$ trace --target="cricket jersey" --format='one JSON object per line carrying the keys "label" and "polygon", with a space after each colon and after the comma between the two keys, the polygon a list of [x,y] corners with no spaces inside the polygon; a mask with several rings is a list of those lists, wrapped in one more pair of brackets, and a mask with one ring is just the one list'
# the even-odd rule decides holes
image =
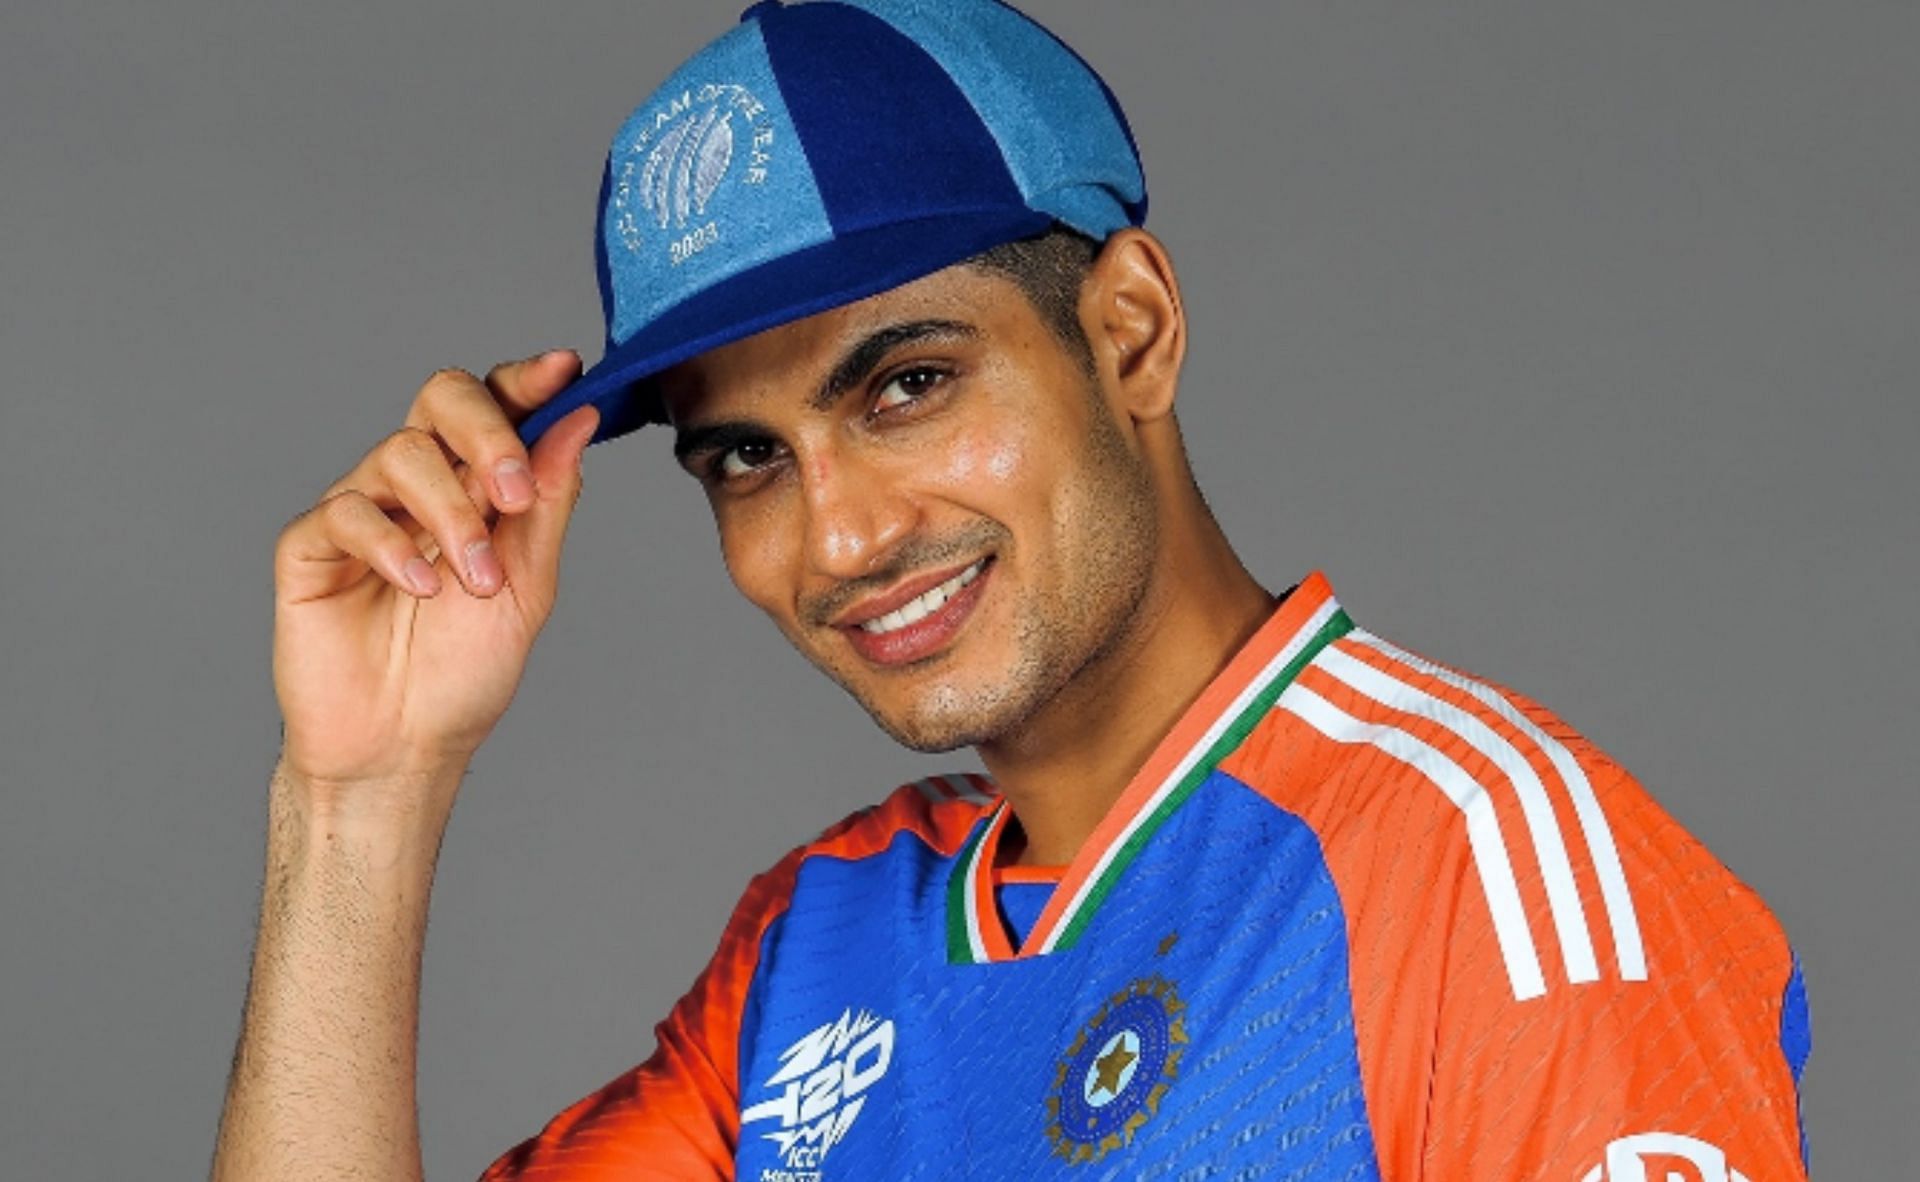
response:
{"label": "cricket jersey", "polygon": [[1538,704],[1358,629],[1318,572],[1293,589],[1177,721],[1067,867],[1004,866],[997,853],[1017,819],[987,778],[970,774],[923,779],[839,823],[750,883],[706,969],[661,1025],[651,1058],[570,1107],[487,1170],[484,1182],[675,1178],[799,1182],[912,1179],[1246,1179],[1531,1182],[1772,1182],[1806,1177],[1797,1084],[1811,1045],[1801,975],[1785,934],[1762,901],[1676,823],[1620,766]]}

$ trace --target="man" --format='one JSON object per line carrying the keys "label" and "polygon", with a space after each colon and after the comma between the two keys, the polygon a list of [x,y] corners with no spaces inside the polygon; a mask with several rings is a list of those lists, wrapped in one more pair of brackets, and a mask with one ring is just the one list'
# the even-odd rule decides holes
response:
{"label": "man", "polygon": [[261,935],[215,1177],[418,1176],[413,1078],[418,964],[434,859],[463,768],[504,710],[553,597],[585,446],[663,420],[710,500],[732,581],[899,742],[927,752],[972,745],[992,776],[922,780],[832,827],[750,884],[703,975],[660,1026],[658,1050],[496,1161],[487,1179],[1272,1176],[1301,1178],[1646,1179],[1804,1178],[1795,1087],[1806,1052],[1804,1000],[1788,942],[1764,906],[1656,807],[1626,772],[1539,705],[1410,653],[1355,626],[1318,572],[1276,597],[1242,566],[1199,495],[1173,414],[1186,327],[1171,260],[1142,225],[1146,190],[1121,114],[1095,75],[1041,28],[992,0],[865,0],[754,8],[635,110],[609,152],[597,239],[609,348],[587,375],[566,350],[471,375],[435,374],[395,433],[283,532],[277,556],[276,681],[287,729],[274,784]]}

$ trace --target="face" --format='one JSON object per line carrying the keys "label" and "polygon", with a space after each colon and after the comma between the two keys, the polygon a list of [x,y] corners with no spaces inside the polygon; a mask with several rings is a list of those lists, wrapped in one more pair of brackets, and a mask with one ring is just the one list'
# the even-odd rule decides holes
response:
{"label": "face", "polygon": [[1141,606],[1157,550],[1154,492],[1144,463],[1102,390],[1010,279],[962,266],[704,354],[664,374],[661,384],[681,463],[708,492],[731,579],[801,653],[841,685],[899,742],[924,752],[1007,740],[1079,678],[1097,677],[1102,657],[1120,647]]}

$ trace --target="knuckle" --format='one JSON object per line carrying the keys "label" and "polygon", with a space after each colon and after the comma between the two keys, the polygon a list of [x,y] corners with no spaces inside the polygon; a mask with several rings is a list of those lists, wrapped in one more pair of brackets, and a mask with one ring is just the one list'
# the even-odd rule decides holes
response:
{"label": "knuckle", "polygon": [[457,367],[443,367],[432,372],[419,388],[406,421],[410,426],[425,421],[436,421],[451,398],[477,384],[477,379],[467,370]]}
{"label": "knuckle", "polygon": [[458,388],[476,381],[473,375],[463,368],[450,366],[437,369],[431,373],[421,387],[421,392],[423,396],[432,391]]}
{"label": "knuckle", "polygon": [[415,465],[434,458],[443,458],[440,444],[433,434],[420,427],[408,426],[396,431],[385,439],[380,446],[386,462]]}
{"label": "knuckle", "polygon": [[519,442],[504,408],[493,392],[491,372],[486,386],[465,370],[442,370],[424,389],[407,421],[407,428],[430,430],[461,456],[483,449],[496,456]]}
{"label": "knuckle", "polygon": [[316,506],[316,512],[322,524],[330,530],[339,530],[349,528],[364,519],[364,507],[370,503],[363,493],[349,489],[329,497]]}

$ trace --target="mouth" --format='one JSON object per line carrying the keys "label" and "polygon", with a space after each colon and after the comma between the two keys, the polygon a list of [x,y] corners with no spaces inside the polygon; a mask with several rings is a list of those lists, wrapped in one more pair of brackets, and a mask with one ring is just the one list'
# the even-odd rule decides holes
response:
{"label": "mouth", "polygon": [[917,579],[897,591],[853,610],[836,626],[859,654],[874,665],[895,666],[922,660],[942,650],[968,618],[983,592],[995,559],[990,554],[975,561],[927,586]]}

